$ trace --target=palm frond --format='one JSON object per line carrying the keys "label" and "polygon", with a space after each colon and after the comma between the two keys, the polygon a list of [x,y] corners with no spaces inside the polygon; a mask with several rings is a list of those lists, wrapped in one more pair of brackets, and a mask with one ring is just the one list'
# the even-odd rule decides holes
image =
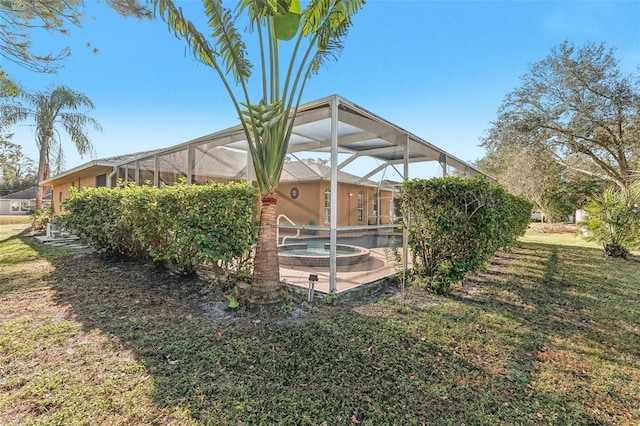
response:
{"label": "palm frond", "polygon": [[85,115],[85,114],[70,112],[63,112],[60,113],[57,121],[61,124],[65,131],[70,137],[78,152],[82,157],[86,154],[92,154],[95,152],[93,147],[87,134],[87,125],[91,125],[95,130],[101,130],[99,123],[94,119]]}
{"label": "palm frond", "polygon": [[89,109],[96,109],[90,98],[81,92],[73,90],[65,86],[57,86],[52,90],[50,95],[47,100],[52,107],[60,110],[65,109],[77,110],[81,107],[85,107]]}
{"label": "palm frond", "polygon": [[3,127],[5,125],[7,126],[12,125],[25,120],[31,113],[30,109],[20,105],[10,105],[0,105],[0,123]]}
{"label": "palm frond", "polygon": [[13,106],[7,110],[7,119],[13,122],[24,121],[28,119],[32,119],[35,132],[36,144],[44,157],[46,168],[52,163],[58,170],[63,164],[63,152],[59,128],[68,134],[78,151],[81,155],[92,154],[94,149],[87,134],[87,126],[99,131],[103,130],[96,119],[76,110],[83,108],[94,109],[94,105],[90,98],[81,92],[73,90],[65,86],[51,87],[48,91],[24,92],[20,96],[31,108]]}
{"label": "palm frond", "polygon": [[344,47],[343,40],[352,24],[352,18],[361,8],[365,4],[364,0],[318,0],[311,3],[304,13],[303,28],[302,30],[304,34],[314,34],[316,39],[316,45],[317,49],[310,63],[310,69],[312,73],[316,74],[324,63],[329,59],[336,59]]}
{"label": "palm frond", "polygon": [[[173,34],[179,39],[184,39],[191,50],[192,55],[198,60],[216,70],[232,101],[233,105],[237,112],[239,117],[242,116],[239,103],[223,69],[219,65],[217,61],[219,54],[209,43],[203,34],[197,30],[194,24],[189,20],[184,17],[181,8],[177,8],[172,0],[153,0],[154,6],[154,14],[162,19],[167,24],[169,32]],[[245,95],[245,99],[249,99],[245,81],[241,80],[242,89]],[[245,127],[245,132],[250,140],[251,136]],[[245,126],[244,121],[241,125]],[[210,0],[202,0],[205,2]]]}
{"label": "palm frond", "polygon": [[[287,109],[295,115],[301,100],[306,80],[313,74],[317,73],[323,64],[329,59],[336,59],[344,46],[342,41],[352,23],[351,18],[364,6],[365,0],[316,0],[311,2],[303,12],[302,29],[299,36],[298,43],[305,37],[309,37],[311,41],[307,48],[294,79],[290,92],[290,97],[283,93],[283,97],[288,99]],[[286,80],[285,91],[289,86],[289,81],[292,77],[293,67],[292,61]],[[293,126],[293,121],[288,126],[285,140],[289,140]],[[298,44],[295,49],[297,53]]]}
{"label": "palm frond", "polygon": [[[257,158],[264,164],[255,166],[255,168],[264,167],[269,183],[276,187],[282,171],[294,123],[294,118],[302,97],[302,93],[306,82],[311,73],[317,72],[322,64],[329,58],[336,58],[343,47],[342,40],[351,24],[351,18],[365,2],[360,0],[316,0],[311,2],[302,14],[302,29],[299,33],[284,83],[284,92],[272,100],[281,99],[287,101],[282,110],[287,112],[280,119],[260,135],[261,141],[257,148]],[[296,61],[301,42],[305,37],[309,42],[301,59]],[[271,60],[277,60],[277,45],[276,48],[276,58]],[[293,72],[295,66],[298,71]],[[265,150],[269,154],[262,154]],[[268,26],[269,32],[273,29]],[[255,1],[260,4],[260,0]]]}
{"label": "palm frond", "polygon": [[57,174],[61,173],[65,165],[63,148],[58,136],[57,138],[52,138],[52,143],[50,149],[50,154],[53,152],[53,155],[50,155],[51,158],[49,162],[49,168],[53,164],[52,170],[49,170],[49,172],[53,172],[53,174]]}
{"label": "palm frond", "polygon": [[330,60],[337,60],[343,48],[343,43],[339,40],[329,40],[324,44],[325,48],[318,48],[315,54],[311,60],[309,68],[310,72],[309,74],[318,74],[318,73],[323,65]]}
{"label": "palm frond", "polygon": [[218,50],[218,55],[221,56],[226,70],[234,76],[236,83],[246,82],[251,74],[252,64],[247,59],[246,46],[241,35],[235,27],[235,17],[229,9],[225,8],[220,0],[202,0],[205,7],[205,13],[209,18],[209,25],[213,30],[212,37],[216,38],[216,46]]}
{"label": "palm frond", "polygon": [[218,54],[210,45],[202,33],[198,31],[193,23],[184,17],[182,10],[183,9],[176,7],[172,0],[154,0],[154,11],[155,15],[160,17],[167,25],[170,32],[180,39],[184,39],[190,48],[194,57],[203,63],[214,68],[218,68],[216,60]]}
{"label": "palm frond", "polygon": [[[186,40],[195,58],[216,69],[229,94],[240,117],[247,140],[258,183],[262,194],[267,194],[277,187],[283,167],[296,113],[306,81],[311,74],[317,72],[326,60],[337,57],[343,47],[342,40],[351,24],[351,18],[364,5],[364,0],[312,0],[301,14],[298,0],[239,0],[233,11],[223,6],[223,0],[202,0],[211,30],[211,46],[203,34],[197,31],[193,23],[184,17],[181,8],[176,7],[173,0],[153,0],[155,13],[168,25],[169,31],[177,37]],[[252,69],[245,43],[237,27],[241,16],[248,18],[248,29],[251,33],[256,29],[260,52],[262,83],[262,100],[258,105],[250,102],[248,83]],[[297,36],[284,81],[280,79],[279,43],[289,40]],[[243,92],[244,102],[239,102],[228,81],[232,75]],[[282,94],[280,84],[284,82]]]}

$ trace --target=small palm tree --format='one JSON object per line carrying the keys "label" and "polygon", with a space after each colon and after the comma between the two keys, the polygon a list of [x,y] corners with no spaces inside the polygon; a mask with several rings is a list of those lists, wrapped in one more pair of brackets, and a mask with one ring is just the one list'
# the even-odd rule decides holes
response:
{"label": "small palm tree", "polygon": [[[318,70],[327,59],[334,57],[342,48],[342,40],[351,24],[351,17],[364,5],[364,0],[311,0],[303,10],[298,0],[240,0],[234,10],[224,7],[221,0],[202,0],[209,27],[206,32],[211,34],[212,44],[171,0],[154,0],[155,11],[168,25],[170,31],[187,42],[194,57],[215,70],[222,81],[241,120],[261,195],[260,223],[249,302],[253,304],[267,304],[279,302],[283,296],[280,286],[276,234],[276,208],[278,197],[277,188],[283,168],[296,114],[307,79]],[[248,33],[256,36],[258,49],[256,67],[250,60],[242,35],[237,28],[239,24],[248,28]],[[254,69],[259,72],[259,92],[256,100],[250,95],[249,80]],[[281,60],[281,44],[291,41],[290,55]]]}
{"label": "small palm tree", "polygon": [[[38,173],[38,183],[50,177],[52,163],[59,172],[63,164],[64,158],[60,130],[67,134],[81,156],[93,152],[93,147],[87,135],[87,126],[89,125],[98,131],[102,130],[100,124],[93,118],[77,110],[81,108],[94,109],[94,105],[88,97],[82,93],[63,86],[57,86],[48,91],[39,91],[32,93],[22,91],[19,96],[24,100],[26,105],[5,105],[2,109],[2,117],[10,124],[31,120],[35,129],[35,139],[39,150]],[[36,194],[36,210],[41,211],[44,188],[40,187]]]}
{"label": "small palm tree", "polygon": [[610,187],[604,190],[602,194],[595,197],[585,208],[587,219],[579,224],[588,231],[588,240],[602,243],[605,249],[605,253],[614,256],[626,257],[629,248],[640,247],[640,182],[636,182],[626,189],[621,189]]}

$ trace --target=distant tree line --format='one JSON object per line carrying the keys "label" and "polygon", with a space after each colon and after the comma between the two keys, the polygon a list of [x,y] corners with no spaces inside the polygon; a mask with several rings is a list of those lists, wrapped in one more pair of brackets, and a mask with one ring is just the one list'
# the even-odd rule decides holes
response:
{"label": "distant tree line", "polygon": [[9,141],[3,140],[0,136],[0,196],[4,196],[16,192],[36,186],[37,178],[33,161],[24,155],[20,146]]}

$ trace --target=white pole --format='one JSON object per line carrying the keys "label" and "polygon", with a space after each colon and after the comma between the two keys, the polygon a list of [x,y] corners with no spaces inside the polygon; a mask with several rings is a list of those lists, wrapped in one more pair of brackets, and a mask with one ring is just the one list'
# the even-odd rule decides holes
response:
{"label": "white pole", "polygon": [[[407,271],[408,267],[408,217],[402,217],[403,225],[402,234],[403,256],[403,274],[401,278],[401,308],[404,309],[405,303],[405,298],[406,276]],[[404,161],[403,180],[407,181],[409,173],[408,167],[409,147],[409,137],[407,134],[406,143],[404,150]]]}
{"label": "white pole", "polygon": [[336,258],[337,254],[336,250],[337,236],[338,184],[338,110],[339,102],[338,97],[334,95],[331,104],[331,160],[330,183],[330,275],[330,295],[336,294],[337,288],[337,267]]}

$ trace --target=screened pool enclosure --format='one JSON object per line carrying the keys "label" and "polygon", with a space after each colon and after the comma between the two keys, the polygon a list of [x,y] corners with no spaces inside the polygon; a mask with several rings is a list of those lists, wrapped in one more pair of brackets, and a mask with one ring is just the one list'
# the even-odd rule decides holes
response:
{"label": "screened pool enclosure", "polygon": [[[403,230],[394,207],[394,200],[403,179],[453,175],[466,177],[482,173],[471,165],[449,154],[445,151],[337,95],[300,106],[290,142],[287,160],[279,188],[278,215],[278,243],[281,249],[280,274],[283,281],[302,289],[308,288],[310,276],[316,276],[315,290],[325,293],[347,293],[365,284],[381,282],[405,266]],[[205,184],[210,182],[255,181],[243,128],[239,125],[118,165],[112,177],[144,184],[171,184],[183,180],[191,184]]]}

